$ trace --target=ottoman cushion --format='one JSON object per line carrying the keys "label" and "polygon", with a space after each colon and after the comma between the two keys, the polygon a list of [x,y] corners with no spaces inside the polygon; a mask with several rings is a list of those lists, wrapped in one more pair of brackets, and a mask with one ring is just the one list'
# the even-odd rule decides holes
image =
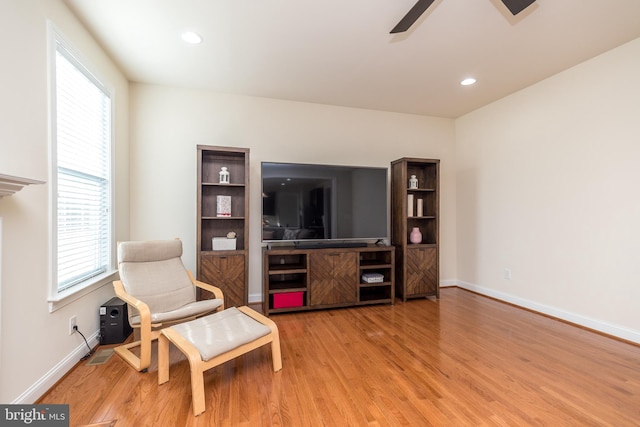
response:
{"label": "ottoman cushion", "polygon": [[222,311],[191,321],[172,326],[171,328],[192,344],[199,352],[203,361],[207,361],[218,355],[255,340],[270,333],[270,328],[247,316],[235,307],[231,307]]}

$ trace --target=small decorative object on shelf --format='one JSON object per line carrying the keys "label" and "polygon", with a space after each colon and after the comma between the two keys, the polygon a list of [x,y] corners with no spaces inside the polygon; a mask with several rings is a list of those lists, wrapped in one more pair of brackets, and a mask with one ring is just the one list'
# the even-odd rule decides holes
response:
{"label": "small decorative object on shelf", "polygon": [[218,195],[216,199],[216,217],[231,217],[231,196]]}
{"label": "small decorative object on shelf", "polygon": [[418,217],[422,217],[423,215],[423,199],[417,199],[416,202],[416,216]]}
{"label": "small decorative object on shelf", "polygon": [[411,177],[409,180],[409,189],[418,189],[418,180],[416,176],[417,175],[411,175]]}
{"label": "small decorative object on shelf", "polygon": [[413,209],[414,202],[414,198],[413,194],[409,194],[407,197],[407,216],[409,217],[413,217],[414,215],[414,207]]}
{"label": "small decorative object on shelf", "polygon": [[236,238],[218,237],[212,237],[212,248],[214,251],[225,250],[237,250],[237,242]]}
{"label": "small decorative object on shelf", "polygon": [[229,184],[230,182],[230,175],[227,169],[227,167],[221,167],[221,171],[219,173],[219,183],[222,184]]}
{"label": "small decorative object on shelf", "polygon": [[383,283],[384,281],[384,275],[380,273],[364,273],[366,274],[362,274],[361,278],[364,283]]}
{"label": "small decorative object on shelf", "polygon": [[416,244],[421,243],[422,241],[422,233],[421,233],[419,228],[417,227],[413,227],[411,232],[410,235],[410,239],[411,243]]}

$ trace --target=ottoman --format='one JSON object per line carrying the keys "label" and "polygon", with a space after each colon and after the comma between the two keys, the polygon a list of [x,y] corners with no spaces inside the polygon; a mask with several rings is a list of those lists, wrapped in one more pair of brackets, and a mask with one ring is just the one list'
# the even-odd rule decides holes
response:
{"label": "ottoman", "polygon": [[196,416],[205,411],[204,386],[203,373],[207,370],[264,345],[271,343],[272,362],[274,373],[282,369],[282,364],[278,329],[275,322],[246,306],[236,308],[232,307],[210,315],[163,329],[158,339],[158,381],[161,385],[169,380],[169,342],[173,343],[188,359],[191,373],[192,405],[193,412]]}

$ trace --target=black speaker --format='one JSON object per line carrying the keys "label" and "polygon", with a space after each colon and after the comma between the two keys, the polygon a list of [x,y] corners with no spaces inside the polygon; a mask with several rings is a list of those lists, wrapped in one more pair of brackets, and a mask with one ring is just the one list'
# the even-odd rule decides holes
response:
{"label": "black speaker", "polygon": [[132,328],[129,323],[128,318],[127,304],[119,298],[115,297],[102,305],[99,310],[100,316],[100,344],[114,344],[124,342],[132,332]]}

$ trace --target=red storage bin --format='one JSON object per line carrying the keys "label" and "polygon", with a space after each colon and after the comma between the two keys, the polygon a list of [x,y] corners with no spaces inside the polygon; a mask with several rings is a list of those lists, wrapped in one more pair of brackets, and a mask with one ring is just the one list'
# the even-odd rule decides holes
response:
{"label": "red storage bin", "polygon": [[303,292],[302,291],[298,292],[292,292],[273,294],[273,308],[276,309],[280,308],[301,307],[303,306]]}

